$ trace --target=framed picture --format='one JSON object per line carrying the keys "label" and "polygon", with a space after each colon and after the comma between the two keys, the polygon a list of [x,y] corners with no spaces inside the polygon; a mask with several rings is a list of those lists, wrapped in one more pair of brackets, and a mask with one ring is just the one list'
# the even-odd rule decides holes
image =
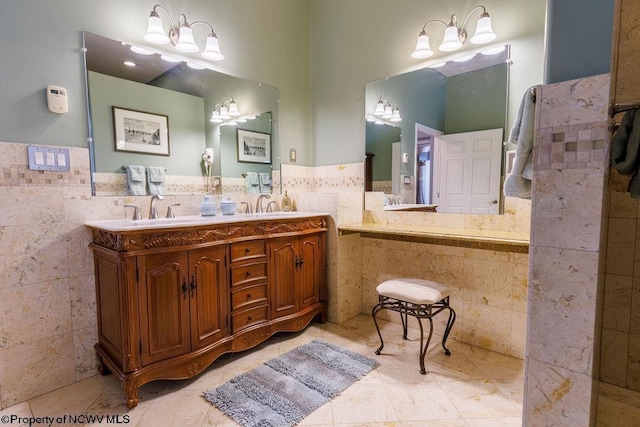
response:
{"label": "framed picture", "polygon": [[271,164],[271,134],[262,133],[240,129],[237,129],[237,143],[238,161],[242,162]]}
{"label": "framed picture", "polygon": [[116,152],[128,152],[170,156],[168,116],[117,107],[113,106],[113,121]]}

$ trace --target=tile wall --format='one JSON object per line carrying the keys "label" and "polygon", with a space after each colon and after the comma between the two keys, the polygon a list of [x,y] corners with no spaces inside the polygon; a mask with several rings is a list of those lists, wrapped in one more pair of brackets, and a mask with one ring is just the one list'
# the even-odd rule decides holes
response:
{"label": "tile wall", "polygon": [[534,175],[531,234],[528,328],[524,417],[527,425],[538,426],[590,425],[594,421],[597,386],[594,377],[598,362],[599,302],[601,286],[600,275],[604,188],[608,167],[607,109],[609,89],[609,74],[539,87],[537,97],[536,121],[537,125],[534,153]]}

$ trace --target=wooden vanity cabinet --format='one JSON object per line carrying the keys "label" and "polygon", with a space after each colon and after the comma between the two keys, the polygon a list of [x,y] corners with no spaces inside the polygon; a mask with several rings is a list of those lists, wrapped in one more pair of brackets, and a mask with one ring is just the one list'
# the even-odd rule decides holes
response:
{"label": "wooden vanity cabinet", "polygon": [[137,387],[157,379],[184,379],[197,375],[224,353],[241,351],[256,346],[277,332],[302,330],[313,318],[326,321],[326,220],[322,215],[302,218],[252,221],[144,230],[111,231],[92,227],[98,323],[98,342],[95,347],[99,361],[99,371],[104,374],[111,372],[119,376],[125,390],[125,403],[130,409],[138,404]]}

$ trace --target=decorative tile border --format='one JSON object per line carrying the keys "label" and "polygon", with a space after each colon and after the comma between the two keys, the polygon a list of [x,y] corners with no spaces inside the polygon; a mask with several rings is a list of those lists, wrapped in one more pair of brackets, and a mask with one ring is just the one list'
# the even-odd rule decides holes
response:
{"label": "decorative tile border", "polygon": [[608,129],[606,120],[593,123],[583,123],[539,129],[536,135],[537,139],[534,147],[534,161],[537,170],[590,168],[603,166],[609,148],[607,137]]}

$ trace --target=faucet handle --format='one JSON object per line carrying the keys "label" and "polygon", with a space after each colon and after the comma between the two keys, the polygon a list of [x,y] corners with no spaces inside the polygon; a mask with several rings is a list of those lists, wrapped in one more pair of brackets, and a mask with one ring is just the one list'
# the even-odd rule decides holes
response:
{"label": "faucet handle", "polygon": [[168,206],[167,211],[166,218],[175,218],[175,213],[173,209],[173,207],[180,206],[180,203],[176,203],[178,204],[173,204]]}
{"label": "faucet handle", "polygon": [[249,214],[253,213],[251,211],[251,207],[249,203],[247,202],[241,202],[241,205],[245,205],[246,206],[245,211],[245,213]]}
{"label": "faucet handle", "polygon": [[141,217],[140,210],[137,206],[129,204],[124,204],[124,207],[129,207],[134,208],[133,220],[139,220],[143,219]]}

